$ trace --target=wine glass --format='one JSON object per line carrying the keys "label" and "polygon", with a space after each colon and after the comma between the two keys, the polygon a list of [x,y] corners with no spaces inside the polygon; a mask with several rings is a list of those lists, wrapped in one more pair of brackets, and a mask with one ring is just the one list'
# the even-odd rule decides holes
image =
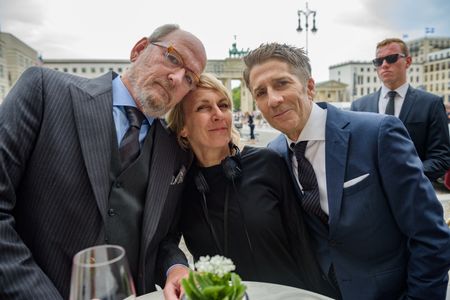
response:
{"label": "wine glass", "polygon": [[70,293],[70,300],[128,300],[135,299],[136,295],[135,290],[125,254],[124,248],[114,245],[101,245],[88,248],[81,251],[76,254],[73,259],[73,263]]}

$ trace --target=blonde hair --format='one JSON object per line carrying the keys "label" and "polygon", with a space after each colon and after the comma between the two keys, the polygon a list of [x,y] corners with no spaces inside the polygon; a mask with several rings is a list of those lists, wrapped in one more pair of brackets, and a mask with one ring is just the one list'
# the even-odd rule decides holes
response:
{"label": "blonde hair", "polygon": [[[183,108],[183,100],[176,104],[168,113],[166,119],[169,127],[177,136],[178,142],[183,149],[189,149],[190,147],[189,142],[186,138],[181,136],[180,134],[185,124],[185,120]],[[200,77],[199,83],[197,84],[197,88],[202,88],[207,89],[214,90],[218,92],[225,97],[228,103],[231,110],[232,110],[232,98],[230,93],[221,81],[217,79],[214,75],[207,73],[202,73]],[[237,129],[236,129],[232,123],[231,132],[231,143],[235,144],[236,146],[240,147],[240,135]],[[185,98],[192,93],[192,91],[185,96]]]}

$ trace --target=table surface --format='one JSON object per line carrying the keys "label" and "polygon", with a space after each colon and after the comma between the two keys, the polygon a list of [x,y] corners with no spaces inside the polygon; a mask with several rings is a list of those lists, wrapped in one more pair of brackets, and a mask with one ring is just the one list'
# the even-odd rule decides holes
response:
{"label": "table surface", "polygon": [[[247,293],[250,300],[277,300],[281,299],[286,300],[330,300],[331,298],[318,294],[308,291],[292,287],[275,284],[258,282],[244,281],[244,283],[247,287]],[[163,291],[157,291],[136,298],[136,300],[164,300]]]}

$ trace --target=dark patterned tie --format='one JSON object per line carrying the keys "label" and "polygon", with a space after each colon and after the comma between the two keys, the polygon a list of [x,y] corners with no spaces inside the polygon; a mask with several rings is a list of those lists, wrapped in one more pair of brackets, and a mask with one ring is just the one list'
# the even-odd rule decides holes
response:
{"label": "dark patterned tie", "polygon": [[395,91],[389,91],[387,94],[389,99],[386,107],[385,114],[388,115],[395,115],[395,98],[397,94],[397,92]]}
{"label": "dark patterned tie", "polygon": [[306,149],[307,141],[303,141],[296,144],[293,149],[296,158],[298,163],[298,175],[299,181],[303,189],[303,193],[302,206],[307,213],[317,216],[324,224],[328,224],[328,217],[325,213],[321,208],[320,203],[320,198],[317,180],[315,175],[314,170],[310,162],[306,159],[304,155]]}
{"label": "dark patterned tie", "polygon": [[140,129],[142,122],[146,117],[135,107],[124,106],[130,125],[121,142],[119,150],[122,170],[126,169],[138,156],[140,152],[140,148],[139,137]]}

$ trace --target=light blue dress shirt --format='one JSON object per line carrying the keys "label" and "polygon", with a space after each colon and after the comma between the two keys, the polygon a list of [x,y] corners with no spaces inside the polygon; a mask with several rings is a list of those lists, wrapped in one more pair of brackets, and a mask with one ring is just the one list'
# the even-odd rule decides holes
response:
{"label": "light blue dress shirt", "polygon": [[[128,106],[137,107],[135,102],[128,90],[123,83],[119,75],[112,80],[113,106],[113,115],[118,142],[118,146],[120,146],[120,143],[129,127],[129,122],[125,111],[123,106]],[[146,118],[143,122],[140,130],[139,139],[142,148],[143,141],[148,132],[148,131],[154,120],[155,119],[146,115]]]}
{"label": "light blue dress shirt", "polygon": [[[113,115],[116,131],[118,142],[118,146],[120,146],[120,142],[125,134],[129,127],[129,122],[124,109],[124,106],[128,106],[137,107],[134,100],[118,75],[112,82],[113,96]],[[143,141],[148,132],[148,131],[154,120],[155,119],[146,115],[146,118],[143,122],[140,130],[139,139],[142,148]],[[185,266],[180,264],[175,264],[169,268],[166,272],[166,276],[168,275],[172,268],[176,266],[181,266],[189,269]]]}

